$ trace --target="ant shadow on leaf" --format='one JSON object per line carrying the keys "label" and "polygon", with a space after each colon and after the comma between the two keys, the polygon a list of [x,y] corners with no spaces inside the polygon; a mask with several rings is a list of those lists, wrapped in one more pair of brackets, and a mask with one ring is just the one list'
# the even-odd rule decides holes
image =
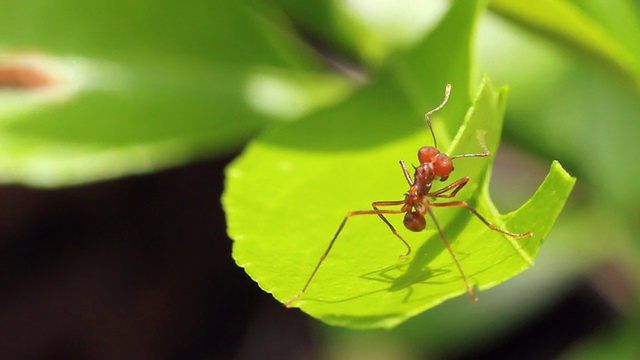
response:
{"label": "ant shadow on leaf", "polygon": [[[451,273],[451,270],[429,267],[430,263],[445,250],[436,233],[432,235],[417,250],[410,262],[403,262],[396,264],[362,275],[361,278],[376,281],[384,282],[391,284],[385,291],[394,292],[407,289],[407,294],[403,300],[405,303],[409,301],[414,291],[414,285],[422,284],[443,285],[459,281],[459,279],[444,281],[437,281],[436,278]],[[464,259],[468,254],[458,253],[460,259]]]}

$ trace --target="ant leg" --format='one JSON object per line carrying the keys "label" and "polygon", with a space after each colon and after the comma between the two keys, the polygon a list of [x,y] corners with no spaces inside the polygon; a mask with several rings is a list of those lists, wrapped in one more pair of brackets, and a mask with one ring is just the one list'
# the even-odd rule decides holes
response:
{"label": "ant leg", "polygon": [[[407,256],[411,253],[411,248],[409,244],[403,239],[392,224],[384,217],[383,213],[379,210],[377,206],[388,206],[401,205],[405,203],[404,201],[378,201],[372,203],[372,207],[377,211],[379,216],[387,225],[394,235],[402,241],[407,248],[407,252],[400,255],[400,258],[403,258]],[[399,213],[403,213],[406,211],[399,210]]]}
{"label": "ant leg", "polygon": [[527,236],[531,236],[534,234],[530,231],[523,233],[513,233],[506,230],[501,229],[492,224],[487,220],[474,208],[465,201],[450,201],[452,202],[436,203],[434,202],[430,203],[430,206],[442,207],[461,206],[465,207],[472,213],[477,217],[487,226],[492,230],[508,235],[513,237],[520,238]]}
{"label": "ant leg", "polygon": [[456,155],[451,157],[452,160],[457,158],[472,157],[485,157],[490,156],[490,151],[489,151],[485,141],[484,138],[486,134],[486,131],[480,131],[482,132],[478,132],[478,141],[480,145],[484,151],[483,153],[476,153],[464,154]]}
{"label": "ant leg", "polygon": [[[321,265],[331,250],[336,240],[350,217],[358,215],[370,215],[375,214],[382,216],[381,214],[396,214],[405,213],[400,209],[394,210],[377,209],[373,210],[365,210],[351,211],[347,213],[326,249],[322,255],[310,276],[301,291],[286,301],[285,306],[290,309],[291,303],[299,298],[304,294]],[[379,202],[373,203],[380,206],[393,205],[399,205],[404,204],[404,201],[389,201],[385,202]],[[383,220],[391,227],[390,223],[383,216]]]}
{"label": "ant leg", "polygon": [[477,302],[477,297],[476,297],[472,288],[468,281],[464,272],[461,266],[457,257],[453,251],[451,246],[445,235],[445,234],[432,211],[428,206],[427,211],[432,219],[434,224],[438,231],[442,239],[447,250],[448,250],[454,261],[465,284],[467,290],[473,302]]}
{"label": "ant leg", "polygon": [[[435,198],[435,197],[450,198],[454,197],[457,193],[459,191],[467,184],[469,180],[469,175],[462,178],[436,191],[427,194],[428,197]],[[452,188],[453,190],[450,194],[444,194],[451,190]]]}
{"label": "ant leg", "polygon": [[399,161],[399,162],[402,169],[405,177],[409,185],[413,187],[414,183],[412,179],[404,161],[402,160]]}

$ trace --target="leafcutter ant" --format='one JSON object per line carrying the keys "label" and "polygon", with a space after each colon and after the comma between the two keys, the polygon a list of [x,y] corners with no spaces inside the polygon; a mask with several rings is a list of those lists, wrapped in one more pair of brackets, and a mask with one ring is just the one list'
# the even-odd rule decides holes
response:
{"label": "leafcutter ant", "polygon": [[[461,206],[466,208],[492,230],[514,237],[519,238],[532,235],[532,232],[514,233],[496,227],[487,220],[473,207],[463,200],[457,201],[435,202],[438,198],[453,198],[469,182],[469,176],[462,177],[438,190],[430,191],[434,180],[446,181],[454,168],[452,160],[460,158],[473,157],[488,157],[490,153],[484,141],[484,133],[479,134],[479,142],[484,152],[449,156],[438,149],[435,135],[432,128],[430,116],[441,108],[447,103],[451,89],[451,85],[447,84],[445,91],[444,99],[440,105],[425,114],[425,119],[433,138],[434,146],[423,146],[418,151],[419,166],[414,166],[414,174],[412,178],[404,161],[399,162],[406,180],[410,187],[404,195],[404,200],[386,201],[375,201],[371,204],[373,209],[351,211],[347,213],[301,291],[286,301],[285,306],[290,307],[292,302],[301,297],[306,291],[334,244],[349,218],[359,215],[378,215],[396,237],[401,240],[408,250],[399,257],[407,257],[411,252],[411,247],[396,230],[384,215],[389,214],[404,214],[404,226],[410,231],[419,232],[425,229],[426,225],[425,214],[428,214],[456,265],[472,301],[478,300],[445,234],[433,213],[431,207],[448,207]],[[401,209],[380,209],[380,207],[401,206]]]}

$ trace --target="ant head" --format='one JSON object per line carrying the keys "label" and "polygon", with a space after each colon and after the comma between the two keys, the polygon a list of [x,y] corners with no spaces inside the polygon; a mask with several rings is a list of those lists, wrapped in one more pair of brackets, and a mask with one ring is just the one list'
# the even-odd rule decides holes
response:
{"label": "ant head", "polygon": [[451,158],[447,155],[441,152],[437,148],[430,146],[424,146],[419,149],[418,156],[419,160],[421,164],[431,163],[433,165],[433,169],[436,176],[440,177],[440,181],[445,181],[454,169],[453,164]]}
{"label": "ant head", "polygon": [[403,221],[406,228],[411,231],[415,232],[419,232],[425,229],[426,225],[426,221],[423,215],[416,211],[412,211],[406,213]]}
{"label": "ant head", "polygon": [[420,164],[423,164],[433,162],[436,157],[440,154],[440,152],[436,147],[428,146],[424,146],[419,149],[418,154],[418,158],[420,162]]}

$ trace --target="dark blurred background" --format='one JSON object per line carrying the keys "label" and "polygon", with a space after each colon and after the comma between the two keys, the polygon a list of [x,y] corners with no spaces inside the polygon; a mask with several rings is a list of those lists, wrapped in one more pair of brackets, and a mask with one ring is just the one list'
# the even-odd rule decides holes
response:
{"label": "dark blurred background", "polygon": [[176,358],[207,359],[258,358],[262,355],[272,358],[306,358],[313,353],[308,319],[295,311],[286,311],[267,295],[259,290],[233,262],[230,256],[231,243],[225,234],[224,217],[219,202],[223,181],[222,170],[228,159],[203,162],[151,175],[62,190],[36,190],[15,186],[0,188],[3,208],[0,220],[2,232],[0,323],[0,357],[4,359],[167,359]]}

